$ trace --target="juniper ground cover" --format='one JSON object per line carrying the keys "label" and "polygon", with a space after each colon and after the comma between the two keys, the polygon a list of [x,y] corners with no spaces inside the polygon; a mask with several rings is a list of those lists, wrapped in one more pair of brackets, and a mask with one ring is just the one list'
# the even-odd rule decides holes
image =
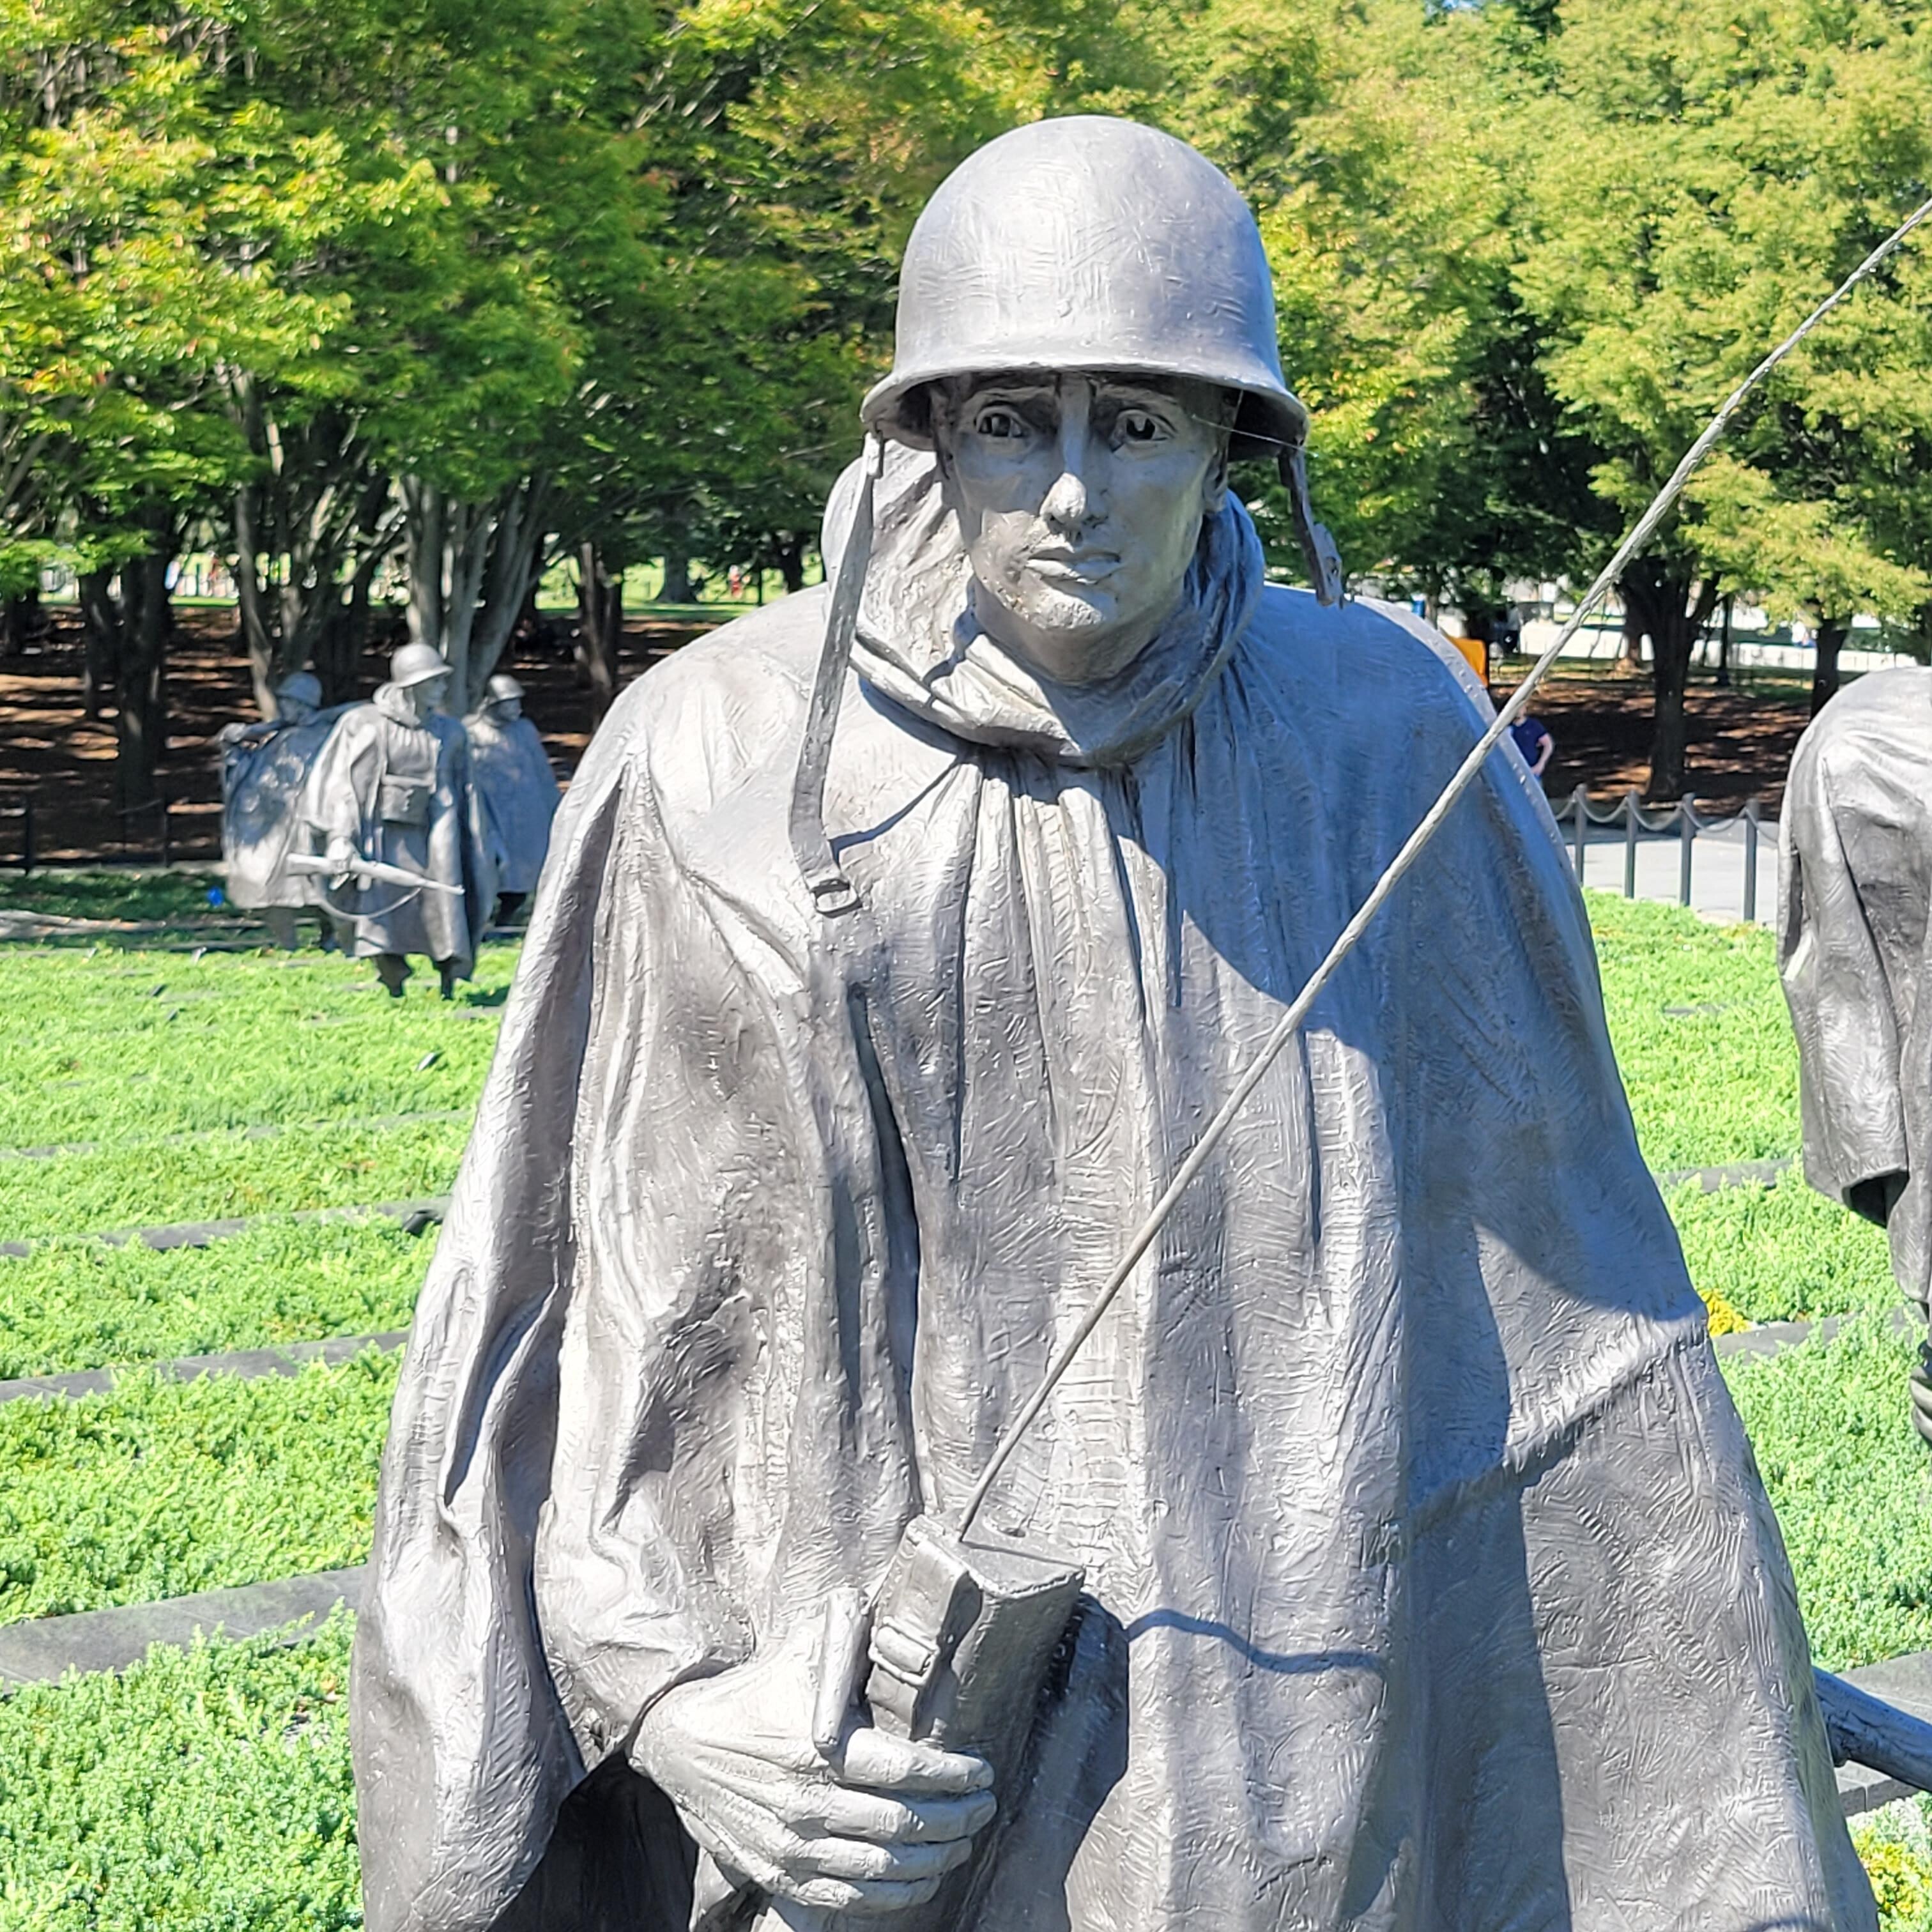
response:
{"label": "juniper ground cover", "polygon": [[[0,1378],[377,1331],[404,1326],[434,1242],[386,1221],[298,1222],[300,1210],[442,1192],[452,1178],[514,964],[514,947],[492,945],[463,1001],[381,998],[364,968],[330,956],[89,949],[73,944],[0,949],[0,1238],[33,1240],[32,1252],[0,1262]],[[88,1677],[0,1700],[0,1932],[87,1932],[140,1926],[332,1931],[359,1923],[343,1679],[350,1618],[287,1648],[215,1641],[192,1653],[160,1652],[124,1678]],[[135,1367],[104,1396],[0,1406],[0,1622],[338,1566],[364,1556],[395,1358],[374,1356],[285,1378],[172,1383]],[[1932,1644],[1932,1552],[1924,1454],[1904,1419],[1910,1342],[1888,1320],[1896,1304],[1880,1233],[1809,1192],[1794,1174],[1772,1188],[1674,1186],[1666,1195],[1700,1289],[1752,1322],[1852,1311],[1858,1316],[1837,1340],[1726,1367],[1789,1544],[1819,1660],[1840,1666]],[[1670,910],[1593,896],[1607,1011],[1646,1158],[1661,1173],[1796,1153],[1796,1062],[1766,934],[1713,928]],[[1886,1932],[1921,1932],[1932,1852],[1896,1820],[1868,1834],[1867,1853],[1890,1888]],[[266,1218],[206,1247],[161,1252],[88,1239],[88,1231],[252,1213]]]}

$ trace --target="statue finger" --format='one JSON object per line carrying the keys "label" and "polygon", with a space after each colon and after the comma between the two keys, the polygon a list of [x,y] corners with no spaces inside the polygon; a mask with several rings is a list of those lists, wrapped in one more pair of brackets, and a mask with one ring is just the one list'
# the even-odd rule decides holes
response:
{"label": "statue finger", "polygon": [[970,1858],[972,1849],[970,1840],[957,1840],[943,1844],[885,1845],[832,1835],[804,1840],[786,1867],[796,1880],[820,1876],[862,1883],[915,1883],[943,1876]]}
{"label": "statue finger", "polygon": [[934,1844],[968,1840],[992,1820],[998,1807],[992,1792],[974,1792],[960,1798],[896,1799],[834,1786],[818,1792],[812,1810],[827,1834],[885,1845]]}
{"label": "statue finger", "polygon": [[833,1911],[881,1916],[929,1901],[938,1891],[941,1880],[934,1878],[910,1883],[853,1882],[830,1878],[817,1878],[800,1882],[794,1882],[784,1888],[787,1894],[800,1903]]}
{"label": "statue finger", "polygon": [[842,1784],[898,1794],[955,1796],[986,1790],[992,1783],[992,1768],[985,1759],[969,1754],[944,1751],[934,1746],[896,1737],[871,1726],[852,1731],[845,1740],[838,1776]]}

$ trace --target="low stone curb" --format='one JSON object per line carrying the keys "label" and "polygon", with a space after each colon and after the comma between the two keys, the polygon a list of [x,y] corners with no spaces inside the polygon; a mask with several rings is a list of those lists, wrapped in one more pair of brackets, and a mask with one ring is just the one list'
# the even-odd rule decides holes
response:
{"label": "low stone curb", "polygon": [[[274,1223],[308,1224],[362,1220],[380,1216],[399,1220],[408,1233],[418,1234],[444,1220],[449,1197],[445,1196],[368,1205],[354,1205],[268,1214],[226,1220],[85,1234],[75,1238],[117,1246],[140,1244],[158,1250],[205,1246],[214,1241]],[[48,1241],[64,1238],[50,1234],[29,1240],[0,1242],[0,1257],[24,1259]]]}
{"label": "low stone curb", "polygon": [[88,1396],[110,1391],[118,1378],[136,1368],[152,1371],[166,1380],[187,1382],[213,1375],[232,1375],[243,1379],[296,1375],[316,1363],[334,1366],[352,1360],[371,1348],[388,1353],[403,1347],[408,1334],[404,1330],[197,1356],[0,1381],[0,1405],[18,1400]]}
{"label": "low stone curb", "polygon": [[[1923,1720],[1932,1721],[1932,1651],[1913,1653],[1839,1673],[1846,1682]],[[1916,1796],[1916,1788],[1870,1766],[1849,1762],[1838,1767],[1837,1781],[1846,1815],[1856,1816],[1898,1799]]]}
{"label": "low stone curb", "polygon": [[1796,1156],[1786,1156],[1659,1172],[1653,1176],[1660,1190],[1695,1184],[1707,1193],[1738,1186],[1771,1186],[1797,1165]]}
{"label": "low stone curb", "polygon": [[358,1604],[364,1572],[361,1565],[262,1584],[206,1592],[172,1599],[34,1620],[0,1628],[0,1689],[57,1682],[70,1672],[119,1672],[142,1660],[152,1645],[188,1647],[199,1634],[242,1640],[276,1630],[303,1618],[321,1621],[339,1604]]}
{"label": "low stone curb", "polygon": [[[1713,1350],[1721,1357],[1764,1358],[1808,1340],[1830,1341],[1853,1316],[1835,1316],[1816,1320],[1768,1322],[1712,1338]],[[1914,1310],[1902,1306],[1892,1311],[1887,1322],[1894,1333],[1908,1335],[1918,1332],[1922,1324]]]}

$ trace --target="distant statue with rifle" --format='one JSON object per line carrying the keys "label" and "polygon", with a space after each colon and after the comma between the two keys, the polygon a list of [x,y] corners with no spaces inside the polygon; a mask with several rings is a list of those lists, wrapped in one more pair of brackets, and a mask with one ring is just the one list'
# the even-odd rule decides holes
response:
{"label": "distant statue with rifle", "polygon": [[[1910,665],[1867,675],[1838,692],[1807,729],[1793,755],[1781,814],[1778,962],[1799,1047],[1804,1166],[1810,1184],[1886,1229],[1894,1279],[1924,1319],[1932,1297],[1932,980],[1927,951],[1932,910],[1932,670]],[[1932,1378],[1922,1365],[1910,1379],[1911,1412],[1919,1433],[1932,1441]]]}
{"label": "distant statue with rifle", "polygon": [[[1844,1825],[1789,1569],[1616,1076],[1580,895],[1522,762],[1492,758],[1279,1058],[1246,1070],[1490,718],[1480,688],[1444,639],[1399,609],[1341,596],[1338,562],[1307,502],[1304,409],[1282,382],[1267,260],[1240,194],[1194,150],[1131,122],[1078,117],[1010,133],[957,170],[922,215],[904,260],[894,368],[863,402],[864,446],[827,514],[832,583],[747,616],[650,670],[614,707],[566,797],[490,1078],[417,1316],[389,1433],[351,1696],[370,1932],[887,1928],[896,1932],[1870,1931],[1875,1908]],[[1313,593],[1271,586],[1230,464],[1273,461]]]}
{"label": "distant statue with rifle", "polygon": [[469,740],[472,781],[481,799],[496,867],[499,908],[505,917],[513,916],[536,888],[547,854],[552,821],[561,795],[557,781],[537,728],[523,712],[524,688],[514,677],[500,673],[490,679],[484,704],[464,722]]}
{"label": "distant statue with rifle", "polygon": [[436,965],[443,998],[472,973],[476,944],[494,904],[494,878],[481,806],[471,782],[467,742],[461,723],[437,710],[449,686],[449,667],[434,647],[410,643],[392,655],[389,679],[368,703],[351,707],[340,718],[316,762],[306,791],[304,812],[320,856],[310,856],[306,869],[323,881],[322,898],[350,953],[372,959],[380,982],[393,998],[402,998],[411,955],[426,956]]}
{"label": "distant statue with rifle", "polygon": [[216,739],[221,752],[222,826],[225,897],[237,909],[259,912],[275,944],[292,950],[298,941],[298,914],[322,907],[321,883],[314,875],[290,867],[290,860],[308,850],[303,803],[310,772],[340,715],[342,708],[322,709],[321,684],[312,671],[291,674],[275,688],[276,716],[272,719],[226,726]]}

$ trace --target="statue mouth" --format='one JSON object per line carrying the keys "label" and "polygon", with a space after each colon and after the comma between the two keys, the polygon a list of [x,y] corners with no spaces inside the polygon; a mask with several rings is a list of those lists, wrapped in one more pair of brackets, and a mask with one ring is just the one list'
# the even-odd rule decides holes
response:
{"label": "statue mouth", "polygon": [[1098,584],[1117,572],[1122,562],[1118,553],[1099,550],[1055,550],[1038,552],[1028,559],[1028,568],[1036,575],[1052,582],[1078,584]]}

